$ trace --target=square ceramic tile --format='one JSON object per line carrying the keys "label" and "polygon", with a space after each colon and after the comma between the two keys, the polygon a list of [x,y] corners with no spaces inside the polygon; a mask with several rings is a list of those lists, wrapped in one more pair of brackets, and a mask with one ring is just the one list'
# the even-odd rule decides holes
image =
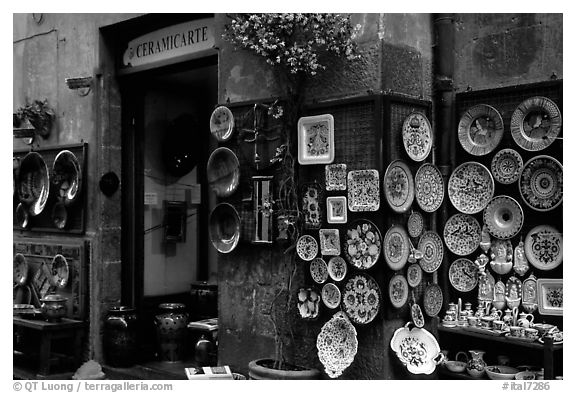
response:
{"label": "square ceramic tile", "polygon": [[343,224],[347,222],[347,200],[345,196],[336,196],[332,197],[327,197],[326,201],[327,211],[327,222],[335,224]]}
{"label": "square ceramic tile", "polygon": [[540,315],[563,315],[563,279],[537,279],[538,305],[538,311]]}
{"label": "square ceramic tile", "polygon": [[320,250],[322,255],[340,255],[341,250],[339,233],[339,229],[319,229],[320,245]]}
{"label": "square ceramic tile", "polygon": [[351,212],[368,211],[376,211],[379,209],[380,201],[379,174],[377,170],[373,169],[369,169],[365,170],[350,171],[347,176],[348,196],[348,206]]}
{"label": "square ceramic tile", "polygon": [[339,191],[346,190],[347,186],[346,187],[347,168],[346,164],[331,164],[325,166],[325,182],[327,191]]}
{"label": "square ceramic tile", "polygon": [[313,116],[303,117],[298,120],[298,160],[301,165],[328,164],[332,163],[334,159],[334,120],[332,115],[328,114]]}

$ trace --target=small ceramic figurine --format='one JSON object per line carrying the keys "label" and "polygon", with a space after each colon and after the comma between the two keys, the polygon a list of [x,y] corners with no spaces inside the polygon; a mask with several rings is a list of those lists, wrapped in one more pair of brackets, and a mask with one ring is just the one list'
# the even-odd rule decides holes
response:
{"label": "small ceramic figurine", "polygon": [[477,267],[479,271],[479,275],[481,276],[485,274],[485,268],[489,260],[487,256],[484,254],[480,254],[476,260],[474,262]]}
{"label": "small ceramic figurine", "polygon": [[496,309],[501,310],[505,308],[507,303],[506,302],[505,293],[506,289],[504,283],[500,280],[495,284],[494,289],[494,296],[493,305]]}
{"label": "small ceramic figurine", "polygon": [[492,243],[490,250],[491,250],[490,254],[491,260],[490,265],[493,271],[500,275],[506,274],[511,270],[513,266],[512,259],[512,243],[508,240],[497,240]]}
{"label": "small ceramic figurine", "polygon": [[514,263],[513,268],[516,273],[522,276],[529,270],[529,266],[525,256],[524,245],[523,241],[520,241],[518,245],[514,248]]}

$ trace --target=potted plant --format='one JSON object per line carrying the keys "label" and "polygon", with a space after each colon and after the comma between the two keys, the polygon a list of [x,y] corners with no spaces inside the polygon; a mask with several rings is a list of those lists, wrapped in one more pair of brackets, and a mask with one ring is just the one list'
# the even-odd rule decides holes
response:
{"label": "potted plant", "polygon": [[55,115],[54,111],[48,106],[47,100],[42,101],[34,100],[33,102],[17,109],[17,110],[13,115],[13,123],[14,135],[18,137],[29,137],[38,134],[47,137],[51,130],[53,119]]}

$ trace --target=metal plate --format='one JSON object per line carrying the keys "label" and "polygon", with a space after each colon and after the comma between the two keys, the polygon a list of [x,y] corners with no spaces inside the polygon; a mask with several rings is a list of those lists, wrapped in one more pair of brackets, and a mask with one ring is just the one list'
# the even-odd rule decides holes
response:
{"label": "metal plate", "polygon": [[494,107],[483,104],[479,104],[468,109],[461,118],[458,127],[458,136],[460,143],[465,150],[472,155],[477,156],[482,156],[487,154],[494,150],[498,145],[502,138],[504,130],[504,126],[501,115]]}
{"label": "metal plate", "polygon": [[535,96],[523,101],[515,110],[512,115],[510,122],[510,128],[513,139],[523,149],[529,151],[538,151],[544,149],[553,143],[561,131],[562,125],[562,117],[559,109],[553,101],[545,97],[539,96]]}

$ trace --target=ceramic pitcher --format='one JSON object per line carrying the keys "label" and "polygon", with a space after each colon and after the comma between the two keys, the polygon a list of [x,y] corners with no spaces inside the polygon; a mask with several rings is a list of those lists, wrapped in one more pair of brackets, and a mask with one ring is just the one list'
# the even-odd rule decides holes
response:
{"label": "ceramic pitcher", "polygon": [[480,350],[469,350],[471,357],[466,367],[467,373],[474,378],[480,378],[484,375],[485,371],[487,365],[483,358],[485,352]]}
{"label": "ceramic pitcher", "polygon": [[494,307],[490,315],[491,316],[495,319],[493,320],[500,320],[502,316],[502,311]]}
{"label": "ceramic pitcher", "polygon": [[502,322],[503,320],[507,326],[513,326],[513,320],[514,318],[512,314],[512,310],[511,309],[507,309],[505,310],[505,314],[502,318]]}
{"label": "ceramic pitcher", "polygon": [[518,318],[517,325],[526,328],[528,328],[532,326],[534,318],[532,314],[523,312],[521,313],[520,313]]}

